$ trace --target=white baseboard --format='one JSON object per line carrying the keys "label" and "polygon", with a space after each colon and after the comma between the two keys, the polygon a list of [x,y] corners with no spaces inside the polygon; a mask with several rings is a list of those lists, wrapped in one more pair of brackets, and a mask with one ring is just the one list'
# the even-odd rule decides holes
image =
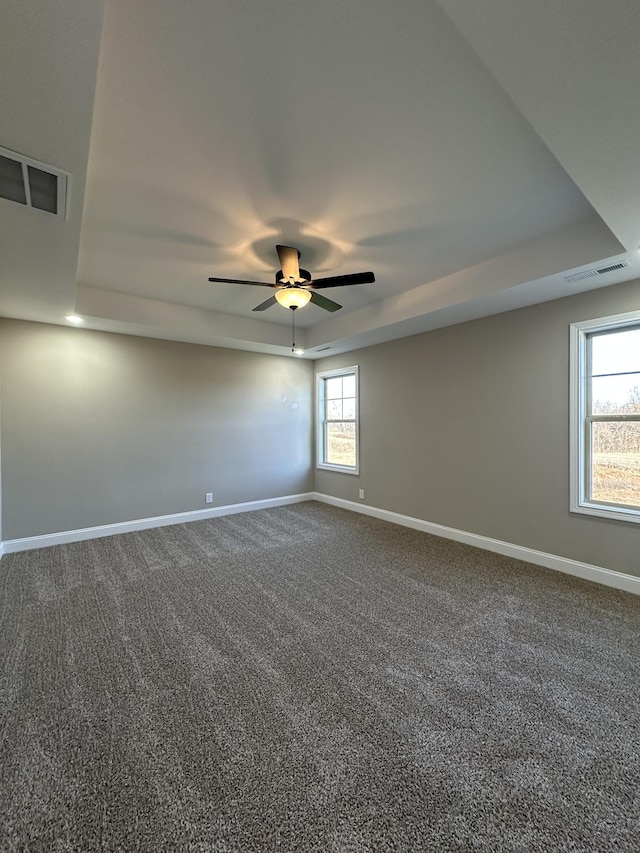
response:
{"label": "white baseboard", "polygon": [[640,595],[640,578],[624,573],[550,554],[525,547],[490,538],[408,516],[315,492],[315,500],[435,535],[531,563],[635,594]]}
{"label": "white baseboard", "polygon": [[164,526],[313,500],[325,503],[490,551],[625,591],[640,595],[640,578],[631,575],[464,531],[359,503],[314,492],[241,503],[206,509],[141,519],[0,542],[0,558],[5,554]]}
{"label": "white baseboard", "polygon": [[124,533],[200,520],[296,503],[314,499],[314,493],[303,493],[296,495],[246,502],[218,507],[134,520],[74,530],[4,541],[2,545],[6,554]]}

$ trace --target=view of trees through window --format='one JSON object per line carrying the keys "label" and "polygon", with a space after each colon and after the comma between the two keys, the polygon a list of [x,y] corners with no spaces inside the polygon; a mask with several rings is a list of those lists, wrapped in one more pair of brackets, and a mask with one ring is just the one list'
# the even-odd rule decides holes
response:
{"label": "view of trees through window", "polygon": [[333,377],[325,379],[325,462],[330,464],[348,467],[356,467],[356,378],[354,374]]}
{"label": "view of trees through window", "polygon": [[598,333],[590,336],[591,369],[590,374],[590,395],[591,401],[589,422],[591,449],[591,500],[640,508],[640,327],[609,333]]}

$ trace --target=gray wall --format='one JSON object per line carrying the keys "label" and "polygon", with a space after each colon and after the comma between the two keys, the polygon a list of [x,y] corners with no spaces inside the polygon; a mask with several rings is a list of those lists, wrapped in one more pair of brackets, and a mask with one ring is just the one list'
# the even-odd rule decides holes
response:
{"label": "gray wall", "polygon": [[640,525],[569,513],[569,410],[568,327],[571,322],[640,309],[640,282],[636,281],[400,340],[316,362],[316,371],[354,364],[360,365],[361,437],[360,477],[317,470],[316,491],[358,502],[358,489],[365,488],[365,504],[500,540],[640,576]]}
{"label": "gray wall", "polygon": [[2,433],[2,372],[0,368],[0,544],[3,540],[3,529],[2,506],[2,486],[1,488],[2,480],[2,439],[1,441]]}
{"label": "gray wall", "polygon": [[[312,363],[299,360],[10,320],[0,320],[0,409],[3,540],[204,508],[204,492],[213,490],[217,506],[310,491],[314,488],[311,449]],[[640,308],[640,282],[633,282],[317,361],[316,370],[358,363],[361,383],[361,476],[315,471],[315,490],[357,502],[358,488],[365,488],[367,504],[467,531],[640,576],[640,526],[568,513],[568,325],[572,322]]]}
{"label": "gray wall", "polygon": [[205,508],[205,491],[214,492],[214,506],[307,492],[313,488],[311,445],[312,364],[301,360],[11,320],[0,320],[0,348],[3,526],[5,540]]}

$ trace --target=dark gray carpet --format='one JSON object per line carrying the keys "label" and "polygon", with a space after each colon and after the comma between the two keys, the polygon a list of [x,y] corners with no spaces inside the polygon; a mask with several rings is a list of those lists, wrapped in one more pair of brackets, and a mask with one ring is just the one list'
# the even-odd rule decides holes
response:
{"label": "dark gray carpet", "polygon": [[0,843],[1,851],[183,850],[214,851],[639,851],[639,600],[633,596],[324,505],[309,503],[5,556],[0,565],[1,748]]}

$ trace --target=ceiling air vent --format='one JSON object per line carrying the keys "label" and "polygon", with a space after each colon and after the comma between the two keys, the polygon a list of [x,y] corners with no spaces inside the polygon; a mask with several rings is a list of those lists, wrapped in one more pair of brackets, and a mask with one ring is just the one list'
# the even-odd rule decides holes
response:
{"label": "ceiling air vent", "polygon": [[599,275],[618,270],[629,266],[628,261],[623,261],[606,267],[600,268],[596,271]]}
{"label": "ceiling air vent", "polygon": [[329,345],[321,347],[317,349],[316,348],[316,352],[325,352],[323,351],[331,350],[333,347]]}
{"label": "ceiling air vent", "polygon": [[602,268],[594,268],[570,275],[564,277],[567,282],[575,282],[596,277],[601,275],[628,267],[629,263],[625,260]]}
{"label": "ceiling air vent", "polygon": [[65,218],[66,214],[66,207],[68,175],[58,170],[24,156],[0,147],[0,197],[20,204]]}

